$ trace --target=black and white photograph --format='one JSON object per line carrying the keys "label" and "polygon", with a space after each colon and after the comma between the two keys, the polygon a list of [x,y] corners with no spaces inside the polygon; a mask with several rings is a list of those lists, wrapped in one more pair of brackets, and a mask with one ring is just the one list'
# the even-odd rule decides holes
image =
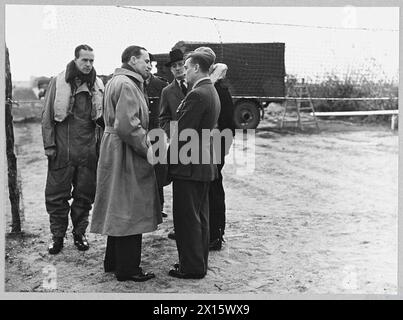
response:
{"label": "black and white photograph", "polygon": [[9,293],[106,293],[159,294],[166,298],[186,294],[257,297],[327,295],[398,295],[398,192],[399,132],[398,103],[399,79],[399,6],[366,5],[310,6],[297,3],[293,6],[207,5],[100,4],[85,1],[73,4],[5,4],[5,82],[4,224],[4,292]]}

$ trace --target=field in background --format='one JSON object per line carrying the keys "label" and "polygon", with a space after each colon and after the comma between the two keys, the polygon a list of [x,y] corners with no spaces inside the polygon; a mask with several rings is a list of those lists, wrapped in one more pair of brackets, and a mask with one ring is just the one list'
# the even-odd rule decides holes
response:
{"label": "field in background", "polygon": [[[312,97],[329,98],[328,100],[314,101],[315,112],[350,111],[385,110],[394,110],[398,109],[398,99],[392,99],[398,97],[398,85],[392,82],[387,82],[381,81],[375,82],[364,77],[357,80],[357,76],[353,74],[342,79],[334,74],[328,76],[327,79],[316,82],[312,80],[306,84],[311,96]],[[28,121],[38,121],[41,117],[44,100],[33,99],[34,93],[31,88],[20,88],[21,91],[14,89],[15,94],[13,99],[19,103],[19,105],[14,105],[12,111],[15,122]],[[337,117],[338,120],[347,120],[351,122],[376,123],[389,123],[390,119],[390,115],[372,115],[370,116]],[[390,98],[389,100],[353,101],[333,101],[330,98],[381,98]],[[287,90],[297,82],[297,79],[290,74],[286,79],[286,88]],[[282,109],[280,107],[275,114],[266,112],[266,117],[281,117],[281,113]],[[328,117],[324,119],[332,119]]]}

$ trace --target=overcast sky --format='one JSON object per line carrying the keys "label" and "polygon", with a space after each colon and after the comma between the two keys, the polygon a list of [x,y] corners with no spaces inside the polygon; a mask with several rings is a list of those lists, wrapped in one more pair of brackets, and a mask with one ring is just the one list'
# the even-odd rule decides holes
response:
{"label": "overcast sky", "polygon": [[6,5],[6,43],[9,49],[12,75],[14,81],[28,80],[32,76],[52,76],[60,72],[73,57],[74,49],[78,44],[86,43],[94,48],[96,69],[99,74],[109,74],[120,65],[120,56],[125,47],[134,44],[143,46],[153,53],[168,53],[173,45],[180,40],[190,41],[229,42],[284,42],[286,46],[286,73],[312,77],[329,72],[337,71],[341,73],[359,71],[387,78],[396,78],[398,74],[399,50],[398,37],[400,33],[391,31],[399,29],[399,8],[359,7],[246,7],[163,7],[157,6],[137,8],[219,18],[260,22],[266,24],[250,24],[231,22],[224,22],[147,12],[111,6],[76,6]]}

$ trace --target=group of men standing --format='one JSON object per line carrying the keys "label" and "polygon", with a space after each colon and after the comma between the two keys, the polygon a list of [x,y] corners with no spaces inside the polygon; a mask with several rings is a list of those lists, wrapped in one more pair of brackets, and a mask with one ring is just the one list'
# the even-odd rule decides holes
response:
{"label": "group of men standing", "polygon": [[[89,245],[85,235],[92,203],[94,203],[90,232],[108,235],[104,263],[104,272],[114,272],[118,281],[146,281],[156,276],[151,272],[144,272],[140,266],[142,234],[156,230],[163,217],[163,187],[172,181],[173,193],[173,213],[174,231],[168,236],[176,241],[179,260],[168,273],[172,277],[190,279],[202,279],[207,273],[209,250],[221,250],[225,225],[225,205],[221,171],[225,155],[228,151],[228,142],[222,145],[220,162],[214,162],[214,147],[210,140],[198,139],[198,159],[189,163],[181,161],[180,150],[188,142],[179,140],[178,148],[168,148],[168,154],[176,153],[177,162],[171,162],[167,165],[151,163],[152,143],[148,134],[151,129],[162,128],[170,141],[184,130],[192,128],[201,138],[203,130],[230,128],[234,132],[232,117],[232,99],[221,79],[225,77],[226,65],[215,63],[215,54],[209,47],[201,47],[184,56],[180,49],[171,50],[168,64],[175,79],[168,86],[151,74],[151,56],[145,48],[131,45],[122,52],[122,66],[117,68],[104,88],[93,67],[94,58],[93,49],[86,44],[76,47],[74,60],[67,65],[66,70],[53,79],[46,95],[42,123],[42,129],[45,151],[48,158],[48,174],[45,192],[46,207],[49,214],[52,239],[49,249],[49,254],[58,254],[62,249],[70,212],[73,225],[74,244],[81,251],[88,250]],[[159,103],[150,102],[147,90],[157,80],[161,98]],[[104,130],[98,151],[96,137],[100,126]],[[175,132],[171,132],[171,121],[176,121]],[[202,162],[207,154],[211,162]]]}

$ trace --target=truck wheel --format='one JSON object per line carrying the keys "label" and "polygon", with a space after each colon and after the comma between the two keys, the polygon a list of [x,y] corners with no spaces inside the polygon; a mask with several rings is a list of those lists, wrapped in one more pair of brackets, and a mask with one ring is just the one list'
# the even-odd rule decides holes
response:
{"label": "truck wheel", "polygon": [[239,129],[255,129],[258,125],[260,121],[260,113],[258,107],[255,103],[248,101],[241,101],[235,105],[234,112],[234,119],[235,127]]}

